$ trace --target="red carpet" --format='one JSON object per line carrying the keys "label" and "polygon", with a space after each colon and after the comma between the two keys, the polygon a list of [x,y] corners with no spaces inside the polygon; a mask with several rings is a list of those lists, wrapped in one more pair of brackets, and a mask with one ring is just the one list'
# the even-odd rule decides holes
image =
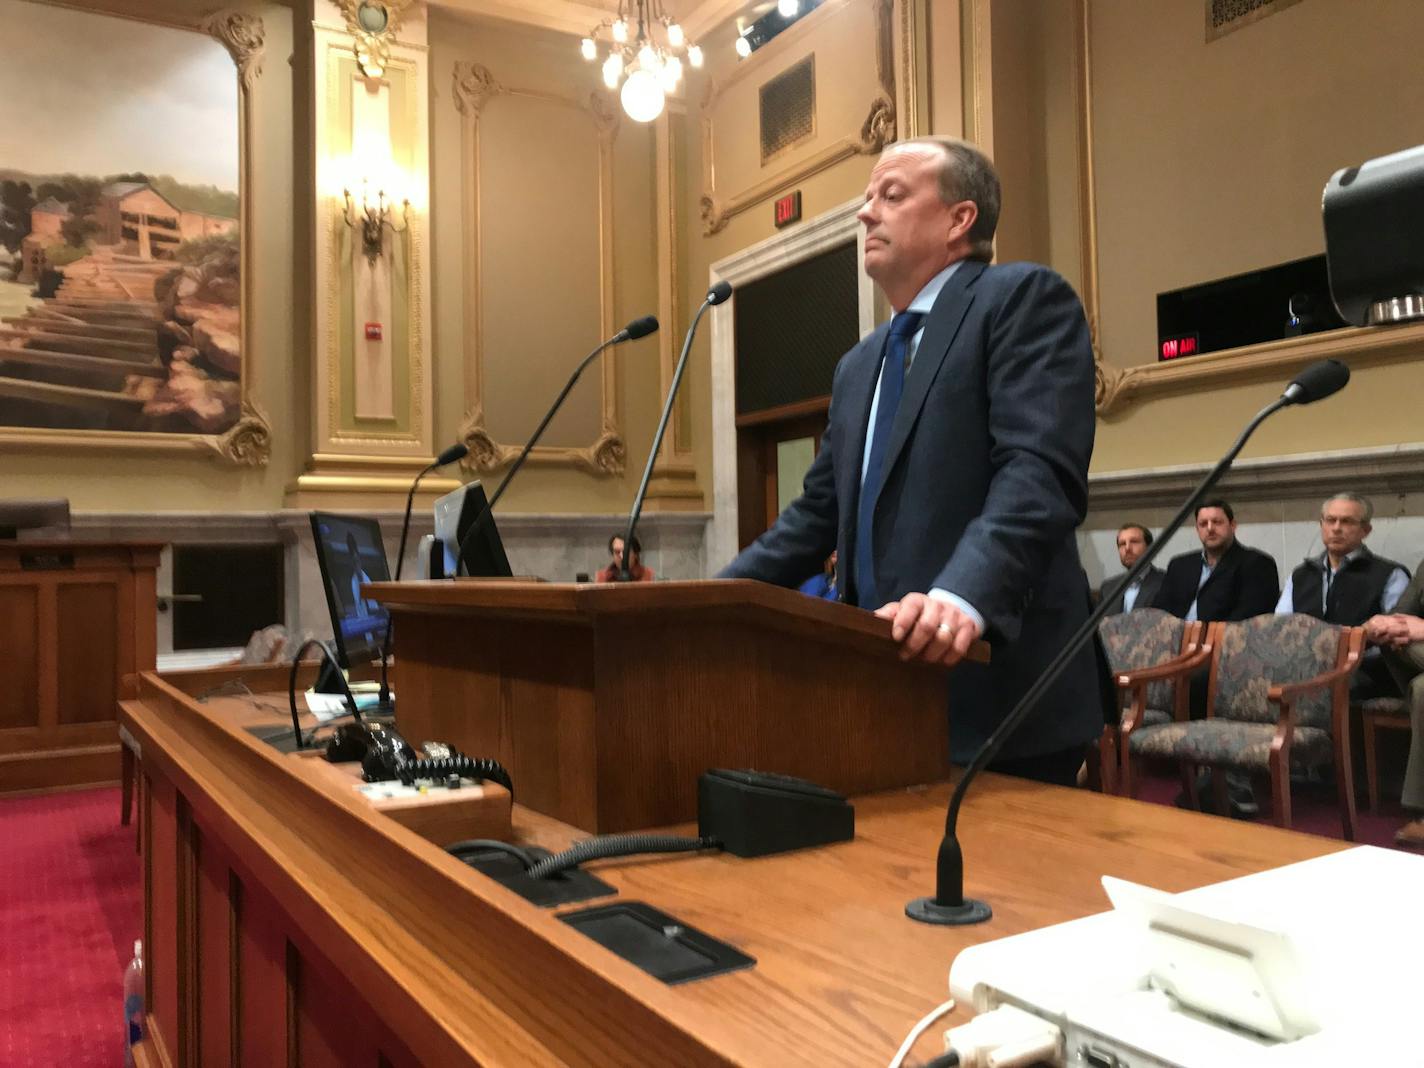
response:
{"label": "red carpet", "polygon": [[[1342,840],[1343,832],[1333,782],[1325,783],[1294,784],[1292,791],[1292,829]],[[1357,804],[1357,844],[1396,848],[1393,835],[1410,817],[1398,804],[1397,793],[1384,792],[1379,813],[1369,813],[1362,789]],[[1139,800],[1171,806],[1181,789],[1181,779],[1174,773],[1150,771],[1143,775],[1137,793]],[[1269,780],[1262,778],[1252,780],[1260,812],[1252,822],[1272,825]]]}
{"label": "red carpet", "polygon": [[122,974],[131,957],[134,940],[142,936],[141,871],[132,828],[119,826],[119,790],[109,788],[0,800],[0,842],[4,842],[0,872],[0,1067],[52,1066],[109,1068],[122,1063]]}

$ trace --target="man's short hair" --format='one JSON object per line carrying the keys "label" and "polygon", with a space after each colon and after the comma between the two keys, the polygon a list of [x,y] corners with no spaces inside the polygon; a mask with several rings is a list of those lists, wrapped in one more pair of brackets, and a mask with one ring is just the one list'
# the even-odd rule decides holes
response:
{"label": "man's short hair", "polygon": [[1321,508],[1321,514],[1323,519],[1325,510],[1331,502],[1339,500],[1348,501],[1360,505],[1364,513],[1362,522],[1371,523],[1373,514],[1373,506],[1371,500],[1364,496],[1349,492],[1341,492],[1332,495],[1323,502]]}
{"label": "man's short hair", "polygon": [[[631,540],[631,546],[632,554],[641,556],[642,549],[639,538],[635,535]],[[613,545],[615,540],[622,540],[624,536],[622,533],[615,533],[609,536],[607,547],[610,555],[614,552]]]}
{"label": "man's short hair", "polygon": [[1230,504],[1224,499],[1219,498],[1209,499],[1198,504],[1194,513],[1194,519],[1198,516],[1201,510],[1211,508],[1219,509],[1224,512],[1229,522],[1235,522],[1234,512]]}
{"label": "man's short hair", "polygon": [[932,145],[942,150],[943,162],[939,171],[939,193],[945,204],[952,204],[967,200],[975,203],[978,215],[969,232],[970,248],[968,258],[988,262],[993,259],[993,242],[1001,207],[1001,191],[1000,180],[990,159],[974,145],[961,139],[941,136],[922,136],[896,142],[895,147],[907,145]]}
{"label": "man's short hair", "polygon": [[1130,522],[1121,526],[1118,531],[1119,535],[1125,531],[1133,529],[1141,531],[1145,545],[1150,547],[1153,544],[1154,538],[1152,531],[1143,524]]}

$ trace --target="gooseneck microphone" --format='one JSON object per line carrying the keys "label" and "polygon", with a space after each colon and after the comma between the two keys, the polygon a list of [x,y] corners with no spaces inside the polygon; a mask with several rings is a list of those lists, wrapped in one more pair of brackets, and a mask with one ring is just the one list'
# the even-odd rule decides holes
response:
{"label": "gooseneck microphone", "polygon": [[[963,856],[956,832],[958,814],[967,788],[1004,745],[1067,665],[1088,644],[1111,605],[1111,599],[1103,599],[986,741],[957,782],[946,815],[945,832],[937,855],[935,896],[915,899],[906,906],[906,914],[915,921],[943,925],[964,925],[983,922],[993,914],[989,904],[963,895]],[[1296,404],[1310,404],[1342,389],[1351,376],[1347,366],[1335,360],[1323,360],[1309,366],[1296,376],[1280,397],[1256,414],[1229,450],[1188,497],[1182,508],[1126,574],[1122,589],[1139,580],[1198,503],[1229,468],[1257,427],[1279,409]]]}
{"label": "gooseneck microphone", "polygon": [[300,730],[299,717],[296,701],[296,682],[302,656],[312,645],[319,649],[324,660],[341,684],[343,696],[348,710],[347,714],[353,717],[358,723],[362,720],[355,698],[337,661],[324,641],[313,638],[306,640],[294,655],[289,676],[289,706],[297,748],[307,748],[307,741]]}
{"label": "gooseneck microphone", "polygon": [[716,283],[709,289],[704,300],[698,309],[687,332],[660,418],[647,462],[630,514],[624,538],[624,548],[622,564],[615,577],[616,581],[631,581],[630,564],[634,534],[650,479],[666,430],[696,330],[702,316],[709,307],[724,303],[732,295],[732,286],[725,280]]}
{"label": "gooseneck microphone", "polygon": [[[457,442],[444,450],[428,465],[417,474],[410,487],[404,512],[396,566],[395,581],[400,581],[414,499],[419,483],[430,472],[464,458],[470,452],[467,445]],[[392,637],[392,624],[388,612],[381,650],[381,673],[379,703],[382,709],[389,709],[390,700],[388,662]]]}
{"label": "gooseneck microphone", "polygon": [[459,542],[456,558],[456,574],[463,566],[467,551],[489,520],[494,508],[515,475],[519,470],[587,366],[607,348],[628,340],[636,340],[656,332],[660,326],[654,316],[644,316],[630,322],[620,331],[594,348],[577,366],[496,490]]}

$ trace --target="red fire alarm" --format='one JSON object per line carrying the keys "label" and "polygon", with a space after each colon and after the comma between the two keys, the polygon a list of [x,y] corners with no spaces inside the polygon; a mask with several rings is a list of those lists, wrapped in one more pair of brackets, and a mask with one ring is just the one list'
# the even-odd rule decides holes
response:
{"label": "red fire alarm", "polygon": [[382,340],[383,334],[382,324],[378,322],[366,322],[364,327],[365,339],[376,341]]}

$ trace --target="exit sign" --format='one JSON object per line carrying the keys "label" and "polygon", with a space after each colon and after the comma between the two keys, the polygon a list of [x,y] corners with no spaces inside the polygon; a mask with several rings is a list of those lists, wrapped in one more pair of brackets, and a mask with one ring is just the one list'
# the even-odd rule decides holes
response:
{"label": "exit sign", "polygon": [[801,220],[801,192],[797,190],[776,200],[774,206],[774,225],[779,228]]}
{"label": "exit sign", "polygon": [[1159,362],[1195,355],[1200,351],[1199,336],[1194,333],[1161,339],[1159,347]]}

